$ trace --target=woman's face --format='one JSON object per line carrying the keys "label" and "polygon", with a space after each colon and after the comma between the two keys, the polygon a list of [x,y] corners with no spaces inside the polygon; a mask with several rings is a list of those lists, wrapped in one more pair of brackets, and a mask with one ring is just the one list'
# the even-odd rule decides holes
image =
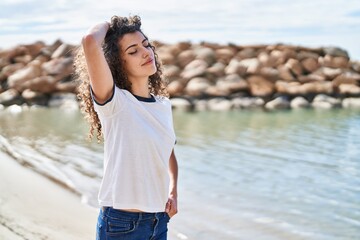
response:
{"label": "woman's face", "polygon": [[133,33],[128,33],[123,36],[119,42],[121,50],[121,57],[124,63],[126,73],[130,79],[148,77],[154,74],[157,70],[155,62],[154,53],[148,41],[141,32],[137,31]]}

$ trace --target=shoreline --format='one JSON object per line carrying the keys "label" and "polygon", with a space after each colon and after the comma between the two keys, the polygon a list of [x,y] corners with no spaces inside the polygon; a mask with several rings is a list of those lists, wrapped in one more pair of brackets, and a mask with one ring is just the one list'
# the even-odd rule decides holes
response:
{"label": "shoreline", "polygon": [[93,239],[95,235],[98,210],[86,205],[82,204],[78,196],[43,176],[33,171],[22,166],[5,153],[0,150],[0,193],[0,239],[54,239]]}
{"label": "shoreline", "polygon": [[[71,239],[82,240],[95,239],[96,233],[96,225],[99,210],[81,202],[81,197],[77,193],[66,187],[62,184],[47,177],[30,168],[32,167],[27,168],[0,149],[0,239],[22,240],[27,239],[41,240],[49,239],[54,240]],[[182,236],[170,223],[169,228],[168,239],[183,239]]]}

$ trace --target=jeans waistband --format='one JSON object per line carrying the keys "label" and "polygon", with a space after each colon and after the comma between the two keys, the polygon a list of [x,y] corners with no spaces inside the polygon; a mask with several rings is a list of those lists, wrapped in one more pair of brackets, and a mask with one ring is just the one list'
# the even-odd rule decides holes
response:
{"label": "jeans waistband", "polygon": [[165,212],[147,213],[149,212],[130,212],[122,210],[111,208],[113,207],[102,207],[101,210],[103,213],[105,215],[112,218],[123,218],[135,220],[148,219],[160,218],[166,216],[167,213]]}

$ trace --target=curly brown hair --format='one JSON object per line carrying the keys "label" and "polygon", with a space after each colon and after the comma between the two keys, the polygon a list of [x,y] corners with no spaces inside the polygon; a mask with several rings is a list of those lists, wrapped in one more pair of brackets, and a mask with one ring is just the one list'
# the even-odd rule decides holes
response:
{"label": "curly brown hair", "polygon": [[[114,16],[111,19],[110,26],[103,42],[102,46],[106,60],[111,71],[115,86],[122,89],[125,89],[131,92],[131,82],[129,81],[121,59],[119,41],[126,33],[132,33],[137,31],[143,34],[145,38],[147,38],[141,29],[141,20],[138,15],[126,17]],[[89,136],[90,141],[93,137],[96,130],[97,140],[100,142],[102,138],[101,123],[94,107],[90,91],[90,80],[87,68],[84,52],[82,46],[80,46],[75,50],[74,65],[75,70],[74,75],[75,81],[79,81],[78,90],[78,97],[80,101],[80,107],[86,119],[90,125]],[[155,50],[155,46],[150,43],[151,48],[154,52],[155,62],[157,70],[153,75],[149,76],[149,91],[155,95],[169,97],[166,88],[166,84],[162,77],[162,73],[161,64]]]}

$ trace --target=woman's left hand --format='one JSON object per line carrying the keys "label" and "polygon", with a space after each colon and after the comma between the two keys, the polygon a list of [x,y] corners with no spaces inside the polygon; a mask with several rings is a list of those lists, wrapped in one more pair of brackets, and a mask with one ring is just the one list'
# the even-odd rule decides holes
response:
{"label": "woman's left hand", "polygon": [[166,202],[166,207],[165,212],[168,213],[168,214],[170,218],[174,216],[178,212],[177,205],[177,197],[171,196],[168,199],[167,204]]}

